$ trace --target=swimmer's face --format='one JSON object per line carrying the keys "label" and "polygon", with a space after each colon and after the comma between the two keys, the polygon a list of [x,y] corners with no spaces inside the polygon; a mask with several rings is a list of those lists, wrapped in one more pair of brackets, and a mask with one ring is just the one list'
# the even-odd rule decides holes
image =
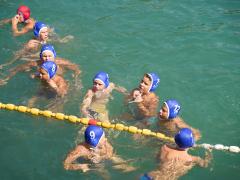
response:
{"label": "swimmer's face", "polygon": [[22,13],[20,12],[16,15],[18,15],[18,22],[20,23],[24,22],[24,18]]}
{"label": "swimmer's face", "polygon": [[41,68],[39,70],[40,75],[40,79],[47,81],[50,79],[49,76],[49,75],[45,69]]}
{"label": "swimmer's face", "polygon": [[162,106],[160,111],[159,114],[159,118],[162,119],[167,120],[168,118],[168,109],[164,103],[163,106]]}
{"label": "swimmer's face", "polygon": [[99,80],[94,80],[93,85],[93,89],[97,91],[103,90],[105,87],[105,85]]}
{"label": "swimmer's face", "polygon": [[54,56],[52,52],[48,51],[44,51],[42,54],[42,60],[44,61],[51,60],[49,61],[54,61]]}
{"label": "swimmer's face", "polygon": [[141,92],[146,93],[148,93],[151,85],[151,81],[149,77],[146,75],[145,75],[141,81],[139,86],[139,90],[140,88]]}
{"label": "swimmer's face", "polygon": [[39,37],[41,41],[46,41],[48,38],[48,28],[42,28],[42,30],[40,32]]}

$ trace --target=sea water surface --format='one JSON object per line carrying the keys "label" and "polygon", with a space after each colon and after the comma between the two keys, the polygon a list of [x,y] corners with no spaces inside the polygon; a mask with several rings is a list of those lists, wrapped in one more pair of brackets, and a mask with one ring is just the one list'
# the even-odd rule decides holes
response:
{"label": "sea water surface", "polygon": [[[83,85],[82,89],[72,94],[65,104],[62,113],[80,116],[79,107],[87,90],[92,84],[92,79],[95,73],[101,70],[109,73],[111,81],[130,90],[137,86],[145,72],[155,72],[159,74],[161,81],[156,93],[160,98],[160,105],[168,98],[176,98],[181,104],[181,117],[189,124],[202,132],[202,138],[199,143],[219,144],[240,146],[240,58],[240,0],[124,0],[120,1],[112,0],[95,1],[91,0],[50,0],[33,1],[0,0],[0,19],[13,17],[19,5],[25,4],[31,8],[32,17],[53,27],[58,35],[62,37],[69,35],[75,36],[73,40],[64,44],[54,44],[58,56],[65,58],[79,65],[82,71],[81,78]],[[33,179],[37,180],[48,179],[104,179],[96,170],[85,173],[78,171],[65,171],[62,162],[70,150],[83,138],[77,134],[81,126],[62,121],[4,110],[0,110],[0,180],[17,179]],[[162,142],[153,138],[149,140],[139,141],[133,140],[132,135],[125,132],[111,132],[108,137],[116,151],[124,159],[134,159],[130,162],[138,169],[134,172],[126,173],[113,169],[110,163],[106,162],[106,168],[109,172],[111,179],[137,179],[140,174],[156,169],[158,163],[155,158]],[[240,154],[218,151],[213,151],[213,160],[208,168],[195,167],[187,174],[179,179],[226,179],[231,180],[240,179]],[[36,94],[39,84],[36,80],[31,79],[28,73],[19,73],[4,86],[0,86],[0,102],[26,105],[28,100]],[[21,46],[32,37],[32,33],[19,37],[12,37],[10,25],[0,26],[0,64],[7,62]],[[117,123],[131,124],[120,117],[127,109],[124,105],[123,96],[115,92],[108,108],[112,122]],[[42,109],[46,108],[47,100],[35,106]],[[203,150],[190,151],[196,155],[203,156]],[[1,69],[1,78],[8,73],[7,69]],[[69,72],[65,78],[72,82],[71,76]],[[24,62],[18,61],[14,66]]]}

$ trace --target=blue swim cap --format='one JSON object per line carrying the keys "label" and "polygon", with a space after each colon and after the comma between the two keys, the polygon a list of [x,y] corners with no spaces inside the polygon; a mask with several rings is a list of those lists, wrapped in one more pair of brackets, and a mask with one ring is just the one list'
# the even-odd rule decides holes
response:
{"label": "blue swim cap", "polygon": [[195,142],[194,139],[191,129],[187,128],[182,128],[175,136],[175,142],[178,146],[180,148],[185,149],[193,146]]}
{"label": "blue swim cap", "polygon": [[51,61],[46,61],[41,65],[41,69],[42,68],[47,71],[50,79],[56,74],[57,70],[57,66],[55,62]]}
{"label": "blue swim cap", "polygon": [[34,30],[34,35],[37,37],[39,37],[40,32],[43,28],[47,28],[46,24],[43,23],[39,21],[35,23]]}
{"label": "blue swim cap", "polygon": [[106,89],[109,85],[109,77],[107,73],[105,72],[98,72],[93,79],[93,81],[98,80],[102,82],[105,86]]}
{"label": "blue swim cap", "polygon": [[177,103],[179,102],[173,99],[170,99],[164,102],[164,103],[166,106],[168,110],[168,114],[167,119],[172,119],[176,117],[178,115],[181,108],[179,103]]}
{"label": "blue swim cap", "polygon": [[104,132],[102,128],[98,126],[92,125],[90,125],[86,128],[85,133],[85,142],[93,147],[96,147],[98,144],[101,138],[104,134]]}
{"label": "blue swim cap", "polygon": [[147,74],[151,79],[151,85],[149,91],[150,92],[151,92],[155,91],[159,84],[160,80],[159,76],[157,74],[153,73],[147,73]]}
{"label": "blue swim cap", "polygon": [[140,180],[153,180],[153,178],[151,177],[146,173],[140,177]]}
{"label": "blue swim cap", "polygon": [[53,55],[55,59],[56,57],[56,53],[53,46],[49,44],[46,44],[42,46],[40,53],[40,57],[42,60],[42,55],[44,51],[50,51]]}

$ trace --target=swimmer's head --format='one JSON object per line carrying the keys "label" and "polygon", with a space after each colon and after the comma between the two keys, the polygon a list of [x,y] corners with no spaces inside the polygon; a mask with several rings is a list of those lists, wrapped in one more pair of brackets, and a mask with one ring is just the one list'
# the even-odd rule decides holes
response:
{"label": "swimmer's head", "polygon": [[48,80],[52,78],[53,78],[57,71],[57,66],[55,62],[51,61],[45,61],[41,66],[39,72],[40,70],[40,78],[44,80]]}
{"label": "swimmer's head", "polygon": [[49,44],[46,44],[42,46],[40,53],[40,58],[45,61],[48,60],[54,61],[54,60],[56,57],[56,53],[53,46]]}
{"label": "swimmer's head", "polygon": [[139,86],[139,88],[140,88],[142,92],[146,93],[155,91],[159,84],[160,80],[160,79],[157,74],[153,73],[148,73],[146,74],[145,74]]}
{"label": "swimmer's head", "polygon": [[93,147],[97,147],[97,146],[99,143],[101,139],[104,135],[104,132],[102,128],[98,126],[92,125],[90,125],[86,128],[85,133],[85,142],[91,146]]}
{"label": "swimmer's head", "polygon": [[[17,13],[20,17],[19,22],[23,22],[29,19],[31,14],[30,9],[30,8],[24,5],[20,6],[19,6],[17,10]],[[23,20],[21,20],[21,15],[23,18]]]}
{"label": "swimmer's head", "polygon": [[95,89],[97,90],[101,90],[108,87],[109,85],[109,77],[107,73],[105,72],[98,72],[93,79],[93,84]]}
{"label": "swimmer's head", "polygon": [[180,104],[174,99],[170,99],[166,101],[165,101],[161,109],[160,108],[159,117],[162,119],[172,119],[176,117],[178,116],[176,115],[178,115],[181,108]]}
{"label": "swimmer's head", "polygon": [[35,23],[34,28],[34,33],[35,37],[40,38],[40,39],[45,41],[48,37],[48,29],[47,25],[39,21]]}
{"label": "swimmer's head", "polygon": [[179,148],[184,149],[192,147],[194,144],[195,143],[192,131],[190,130],[192,129],[186,128],[182,128],[175,136],[175,142],[178,146]]}

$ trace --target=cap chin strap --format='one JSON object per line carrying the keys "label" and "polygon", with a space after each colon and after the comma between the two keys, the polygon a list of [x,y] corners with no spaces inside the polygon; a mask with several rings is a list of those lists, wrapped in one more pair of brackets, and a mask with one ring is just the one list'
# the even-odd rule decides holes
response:
{"label": "cap chin strap", "polygon": [[167,109],[167,119],[169,119],[170,112],[168,104],[165,102],[163,103],[166,105]]}

